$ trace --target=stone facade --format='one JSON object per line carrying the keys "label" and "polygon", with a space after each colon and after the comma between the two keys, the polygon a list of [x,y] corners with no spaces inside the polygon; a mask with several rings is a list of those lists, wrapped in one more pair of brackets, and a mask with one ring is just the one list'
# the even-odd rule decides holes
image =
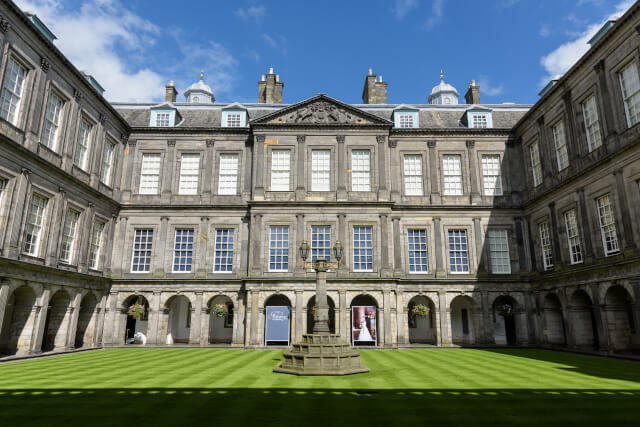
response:
{"label": "stone facade", "polygon": [[[0,118],[0,352],[11,354],[30,354],[83,347],[124,345],[137,331],[146,335],[146,345],[184,344],[198,346],[221,344],[242,347],[264,347],[267,306],[289,306],[291,342],[311,331],[315,273],[306,269],[296,251],[302,239],[329,249],[339,239],[346,248],[339,269],[326,275],[333,331],[347,341],[352,333],[351,306],[375,306],[375,345],[391,348],[420,345],[550,345],[589,351],[631,351],[639,347],[640,291],[640,150],[639,125],[625,120],[626,112],[618,74],[629,64],[638,64],[639,5],[635,5],[536,105],[387,105],[386,86],[372,74],[365,78],[364,104],[348,105],[322,94],[292,105],[282,105],[282,84],[272,71],[259,83],[260,99],[256,104],[176,103],[176,90],[170,83],[166,103],[109,104],[11,2],[0,5],[1,20],[9,25],[0,34],[3,51],[0,73],[4,77],[11,57],[27,70],[17,118]],[[600,133],[590,133],[602,137],[601,147],[586,141],[584,103],[595,95]],[[54,145],[45,136],[46,114],[53,93],[62,101]],[[541,169],[534,186],[531,149],[538,145]],[[126,313],[134,302],[145,306],[144,316],[135,320]],[[470,127],[477,112],[487,115],[488,127]],[[430,308],[428,316],[415,316],[410,312],[417,303]],[[557,138],[560,121],[564,127],[566,160]],[[469,99],[479,101],[479,87],[472,83]],[[226,316],[215,315],[222,304],[231,312]],[[86,162],[76,161],[86,144]],[[566,226],[574,214],[576,227]]]}

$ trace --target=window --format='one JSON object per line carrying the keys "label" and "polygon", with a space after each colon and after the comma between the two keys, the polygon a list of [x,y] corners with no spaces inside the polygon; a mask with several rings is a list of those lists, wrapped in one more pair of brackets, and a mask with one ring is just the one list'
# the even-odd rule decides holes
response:
{"label": "window", "polygon": [[96,270],[99,268],[99,263],[100,259],[102,242],[103,238],[103,234],[105,223],[98,221],[96,221],[93,228],[90,245],[89,254],[89,268]]}
{"label": "window", "polygon": [[227,119],[226,122],[227,127],[240,127],[241,125],[241,117],[240,113],[228,113],[226,116]]}
{"label": "window", "polygon": [[402,128],[413,128],[414,124],[413,115],[409,114],[400,114],[399,117],[399,127]]}
{"label": "window", "polygon": [[109,141],[105,141],[103,152],[102,161],[101,176],[100,181],[107,185],[110,185],[111,177],[111,171],[112,163],[114,148],[114,144],[110,143]]}
{"label": "window", "polygon": [[242,109],[231,109],[222,111],[221,124],[224,127],[231,127],[235,128],[240,127],[246,127],[246,110]]}
{"label": "window", "polygon": [[612,207],[610,201],[609,193],[596,200],[602,239],[605,253],[605,256],[619,252],[619,248],[617,236],[617,232]]}
{"label": "window", "polygon": [[174,257],[173,266],[173,272],[191,272],[192,268],[193,257],[194,229],[176,229],[175,232]]}
{"label": "window", "polygon": [[155,117],[156,121],[155,122],[155,126],[160,127],[169,127],[170,125],[170,118],[171,114],[168,112],[156,112]]}
{"label": "window", "polygon": [[7,179],[3,178],[0,177],[0,203],[2,200],[2,195],[3,195],[7,185],[8,181]]}
{"label": "window", "polygon": [[312,175],[311,177],[312,191],[330,191],[330,162],[331,154],[330,150],[312,150]]}
{"label": "window", "polygon": [[591,95],[582,105],[585,128],[589,152],[590,152],[601,146],[602,144],[596,100],[595,96]]}
{"label": "window", "polygon": [[222,273],[231,273],[233,269],[234,241],[234,229],[216,229],[215,254],[214,271]]}
{"label": "window", "polygon": [[467,112],[467,123],[470,128],[493,128],[492,115],[490,111],[483,111],[471,110]]}
{"label": "window", "polygon": [[311,261],[314,262],[320,257],[324,258],[328,262],[330,262],[331,254],[331,226],[312,226],[311,252]]}
{"label": "window", "polygon": [[566,228],[569,249],[571,260],[571,264],[579,263],[583,261],[581,247],[580,238],[578,232],[576,216],[574,208],[564,213],[565,224]]}
{"label": "window", "polygon": [[628,65],[619,73],[619,77],[622,90],[623,97],[628,126],[630,127],[636,124],[640,119],[640,79],[638,73],[638,65],[636,61],[634,61]]}
{"label": "window", "polygon": [[273,150],[272,153],[271,187],[271,191],[290,191],[290,150]]}
{"label": "window", "polygon": [[233,195],[237,194],[238,157],[238,154],[220,154],[220,161],[218,194],[223,195]]}
{"label": "window", "polygon": [[77,140],[75,153],[74,158],[74,164],[82,170],[86,170],[87,154],[89,146],[89,142],[90,134],[92,127],[90,123],[83,119],[82,119],[79,127]]}
{"label": "window", "polygon": [[418,128],[419,122],[419,116],[417,110],[410,110],[398,109],[393,112],[394,127],[399,128]]}
{"label": "window", "polygon": [[284,272],[288,270],[289,240],[289,226],[270,226],[270,241],[269,248],[270,252],[269,257],[269,271],[280,272]]}
{"label": "window", "polygon": [[59,122],[62,108],[64,103],[63,100],[52,92],[50,92],[46,109],[42,135],[41,143],[53,151],[56,151]]}
{"label": "window", "polygon": [[508,235],[507,230],[490,229],[487,234],[489,246],[489,253],[491,268],[491,272],[495,274],[511,274],[509,251],[508,244]]}
{"label": "window", "polygon": [[159,153],[143,153],[141,172],[140,185],[139,194],[157,194],[159,186],[160,162],[161,158]]}
{"label": "window", "polygon": [[409,270],[410,273],[426,273],[428,270],[427,247],[426,234],[426,230],[422,229],[408,229],[408,248]]}
{"label": "window", "polygon": [[543,263],[545,270],[547,270],[553,267],[553,257],[549,227],[549,223],[546,220],[538,224],[538,229],[540,241],[542,252]]}
{"label": "window", "polygon": [[540,159],[539,145],[538,141],[536,141],[530,145],[530,153],[531,163],[533,178],[533,182],[534,188],[541,184],[542,180],[542,169]]}
{"label": "window", "polygon": [[462,195],[463,193],[462,181],[461,160],[460,155],[444,155],[442,160],[443,164],[444,195]]}
{"label": "window", "polygon": [[448,230],[448,237],[449,251],[450,273],[469,273],[468,246],[466,230]]}
{"label": "window", "polygon": [[71,263],[73,258],[75,247],[76,236],[78,219],[79,219],[80,213],[74,210],[69,209],[66,214],[62,237],[60,260],[66,263]]}
{"label": "window", "polygon": [[181,164],[179,186],[179,194],[184,195],[194,195],[198,193],[199,164],[200,156],[199,154],[182,154],[181,159]]}
{"label": "window", "polygon": [[23,250],[27,255],[37,256],[40,242],[40,236],[43,224],[44,215],[48,200],[43,197],[33,193],[30,204],[29,211],[25,228],[24,246]]}
{"label": "window", "polygon": [[499,155],[482,155],[482,163],[483,183],[484,195],[491,196],[498,196],[502,195],[501,168]]}
{"label": "window", "polygon": [[25,79],[27,73],[27,69],[21,65],[11,56],[8,61],[0,102],[0,117],[15,125],[17,124],[19,108]]}
{"label": "window", "polygon": [[372,230],[372,226],[353,226],[353,271],[373,271],[373,253]]}
{"label": "window", "polygon": [[136,229],[134,238],[132,262],[132,272],[149,272],[150,270],[152,250],[153,236],[153,229]]}
{"label": "window", "polygon": [[472,123],[472,127],[475,128],[487,128],[487,117],[484,115],[473,115]]}
{"label": "window", "polygon": [[565,122],[561,121],[552,127],[552,132],[555,146],[558,169],[558,171],[562,171],[569,166],[568,154],[567,150],[565,132],[564,123]]}
{"label": "window", "polygon": [[370,150],[353,150],[351,154],[352,166],[352,191],[370,191]]}
{"label": "window", "polygon": [[422,155],[404,155],[404,170],[405,194],[409,196],[423,196],[422,173]]}

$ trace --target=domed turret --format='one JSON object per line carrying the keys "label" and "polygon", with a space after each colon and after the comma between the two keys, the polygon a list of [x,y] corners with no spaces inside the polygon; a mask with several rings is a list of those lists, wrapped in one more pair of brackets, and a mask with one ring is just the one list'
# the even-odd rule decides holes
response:
{"label": "domed turret", "polygon": [[204,72],[202,71],[200,75],[200,80],[192,85],[185,91],[184,95],[187,103],[211,103],[215,102],[215,97],[212,91],[211,87],[204,83],[203,79],[204,77]]}
{"label": "domed turret", "polygon": [[449,84],[444,82],[443,72],[441,70],[440,78],[441,80],[439,84],[432,89],[431,93],[428,98],[429,104],[458,104],[458,100],[459,94],[457,90],[453,86]]}

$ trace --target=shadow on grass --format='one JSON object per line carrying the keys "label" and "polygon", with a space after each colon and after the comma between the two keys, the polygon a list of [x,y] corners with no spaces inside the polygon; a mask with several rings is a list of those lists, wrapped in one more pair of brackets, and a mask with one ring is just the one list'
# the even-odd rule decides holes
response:
{"label": "shadow on grass", "polygon": [[[595,377],[635,382],[640,384],[640,363],[635,361],[619,360],[613,360],[597,356],[583,355],[578,355],[574,353],[548,350],[511,348],[499,349],[492,348],[490,349],[480,349],[483,351],[523,358],[564,365],[566,366],[556,368],[564,371],[573,372]],[[625,364],[624,369],[620,369],[620,364]]]}
{"label": "shadow on grass", "polygon": [[46,389],[0,390],[0,417],[4,426],[51,425],[75,426],[137,425],[154,426],[175,425],[184,426],[196,423],[223,425],[282,425],[301,426],[320,425],[324,426],[341,425],[436,425],[444,423],[458,425],[601,425],[629,425],[637,421],[640,390],[449,390],[388,390],[294,389],[203,389],[164,389]]}

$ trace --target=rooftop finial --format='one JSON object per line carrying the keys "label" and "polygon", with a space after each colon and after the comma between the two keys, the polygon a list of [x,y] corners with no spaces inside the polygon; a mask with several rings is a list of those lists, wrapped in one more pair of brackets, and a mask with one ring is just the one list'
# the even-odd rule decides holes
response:
{"label": "rooftop finial", "polygon": [[440,76],[440,78],[443,82],[444,77],[443,70],[441,69]]}
{"label": "rooftop finial", "polygon": [[373,75],[373,73],[372,68],[369,68],[368,73],[368,75]]}
{"label": "rooftop finial", "polygon": [[274,74],[274,70],[273,67],[270,67],[269,70],[269,74]]}
{"label": "rooftop finial", "polygon": [[200,80],[203,80],[204,74],[204,70],[201,69],[200,78]]}

